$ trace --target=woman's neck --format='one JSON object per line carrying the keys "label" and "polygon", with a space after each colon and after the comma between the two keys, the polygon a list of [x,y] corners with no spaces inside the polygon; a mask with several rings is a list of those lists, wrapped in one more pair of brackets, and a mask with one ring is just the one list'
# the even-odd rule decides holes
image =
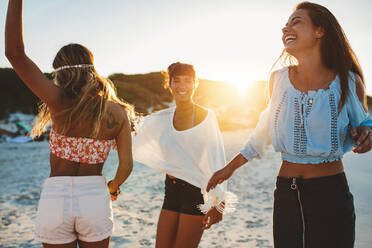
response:
{"label": "woman's neck", "polygon": [[329,77],[329,76],[332,71],[324,65],[322,59],[320,49],[316,49],[315,51],[312,51],[306,54],[302,54],[302,55],[297,57],[296,59],[298,60],[298,64],[295,68],[295,73],[300,74],[302,79],[309,82],[313,81],[314,77],[321,78],[325,77]]}
{"label": "woman's neck", "polygon": [[309,74],[323,69],[325,66],[323,65],[320,47],[315,47],[317,48],[307,50],[296,56],[296,58],[298,62],[297,71],[301,73]]}
{"label": "woman's neck", "polygon": [[177,102],[176,100],[176,109],[179,111],[184,112],[182,111],[187,111],[193,108],[194,107],[194,103],[191,99],[191,101],[183,102],[185,101],[181,102]]}

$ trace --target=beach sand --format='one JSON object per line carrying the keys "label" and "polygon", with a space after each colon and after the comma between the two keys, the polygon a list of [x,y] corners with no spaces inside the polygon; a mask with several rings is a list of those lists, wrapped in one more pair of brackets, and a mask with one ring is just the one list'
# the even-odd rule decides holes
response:
{"label": "beach sand", "polygon": [[[45,141],[22,144],[0,143],[0,215],[1,219],[0,232],[0,247],[42,247],[33,240],[34,221],[42,182],[49,174],[49,156],[48,143]],[[222,248],[239,247],[273,247],[272,230],[272,204],[275,179],[280,163],[280,155],[270,149],[266,157],[259,161],[253,161],[239,169],[229,181],[229,189],[239,197],[239,203],[234,213],[226,215],[221,223],[215,225],[204,233],[199,247],[205,248],[216,247]],[[115,231],[111,239],[111,247],[155,247],[156,225],[163,199],[164,181],[165,175],[136,162],[131,176],[121,187],[123,193],[117,201],[113,203],[115,222]],[[360,155],[350,153],[345,156],[344,163],[351,190],[354,195],[357,216],[356,235],[356,248],[368,248],[372,246],[372,195],[369,191],[372,187],[372,152]],[[227,158],[231,159],[239,150],[249,136],[249,130],[223,132]],[[104,174],[109,179],[113,178],[117,165],[117,153],[112,151],[105,165]]]}

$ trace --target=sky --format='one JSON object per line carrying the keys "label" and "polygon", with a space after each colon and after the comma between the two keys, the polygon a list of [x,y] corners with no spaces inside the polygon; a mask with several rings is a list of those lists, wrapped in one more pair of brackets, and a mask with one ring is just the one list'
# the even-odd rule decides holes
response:
{"label": "sky", "polygon": [[[55,55],[62,46],[71,43],[82,43],[94,53],[96,70],[105,77],[115,73],[134,74],[165,70],[169,64],[178,61],[194,64],[200,78],[231,82],[237,85],[245,86],[255,81],[268,79],[272,65],[283,49],[281,38],[281,30],[298,1],[288,0],[262,0],[258,1],[242,0],[81,0],[24,0],[24,35],[26,52],[44,72],[52,71],[52,62]],[[372,14],[372,0],[321,0],[315,2],[325,6],[335,15],[343,28],[360,62],[365,75],[368,95],[372,95]],[[0,0],[0,67],[11,67],[4,55],[4,30],[7,4],[7,0]]]}

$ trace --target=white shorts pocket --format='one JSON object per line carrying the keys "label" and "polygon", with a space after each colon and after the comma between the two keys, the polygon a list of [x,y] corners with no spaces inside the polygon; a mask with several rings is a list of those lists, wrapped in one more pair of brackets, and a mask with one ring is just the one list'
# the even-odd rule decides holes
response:
{"label": "white shorts pocket", "polygon": [[78,198],[80,214],[76,226],[76,230],[79,234],[79,239],[89,242],[97,241],[103,239],[107,237],[112,233],[114,224],[113,221],[112,203],[108,194],[98,194],[96,195],[79,196]]}
{"label": "white shorts pocket", "polygon": [[58,227],[63,224],[64,206],[64,197],[53,197],[47,196],[49,197],[40,197],[38,208],[36,220],[36,226],[37,230],[43,233],[52,231]]}
{"label": "white shorts pocket", "polygon": [[79,196],[78,198],[80,213],[80,217],[85,218],[92,219],[90,218],[96,219],[94,218],[108,217],[112,215],[112,207],[110,197],[108,194],[95,194],[97,195],[93,195]]}

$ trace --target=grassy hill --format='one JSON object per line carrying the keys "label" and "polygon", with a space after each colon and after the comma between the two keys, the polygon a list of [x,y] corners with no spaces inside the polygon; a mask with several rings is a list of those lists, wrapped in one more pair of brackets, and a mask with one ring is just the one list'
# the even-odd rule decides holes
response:
{"label": "grassy hill", "polygon": [[[239,128],[254,127],[258,119],[259,113],[266,107],[267,101],[267,82],[263,81],[251,83],[245,92],[241,92],[230,83],[200,79],[199,86],[195,94],[194,99],[198,104],[214,109],[216,113],[222,129],[226,130]],[[145,115],[160,109],[167,108],[173,100],[170,91],[163,87],[163,77],[161,72],[150,72],[152,73],[130,75],[118,73],[110,75],[109,78],[115,86],[119,97],[135,106],[136,111]],[[22,82],[14,71],[9,68],[0,68],[0,80],[2,87],[0,94],[0,118],[4,118],[9,113],[20,111],[26,113],[37,113],[37,108],[39,100]],[[368,103],[371,109],[372,103],[372,97],[368,97]],[[45,76],[52,77],[47,72]]]}

